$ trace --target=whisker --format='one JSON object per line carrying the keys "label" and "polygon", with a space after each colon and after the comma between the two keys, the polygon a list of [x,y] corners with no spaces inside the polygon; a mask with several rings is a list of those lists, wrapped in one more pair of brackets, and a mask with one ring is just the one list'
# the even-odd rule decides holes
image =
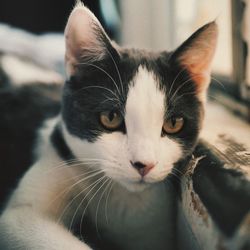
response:
{"label": "whisker", "polygon": [[174,172],[170,172],[169,175],[171,175],[177,178],[177,180],[181,182],[181,180],[180,176],[179,176],[175,173]]}
{"label": "whisker", "polygon": [[73,167],[81,165],[89,164],[93,162],[102,162],[107,161],[109,160],[98,158],[100,159],[96,158],[77,158],[79,159],[75,160],[64,161],[64,163],[56,166],[55,167],[51,167],[49,170],[44,172],[43,174],[46,174],[51,173],[51,172],[60,168],[65,169],[65,165],[67,169],[68,168]]}
{"label": "whisker", "polygon": [[218,98],[212,95],[208,94],[207,96],[213,100],[210,101],[217,102],[219,104],[223,104],[224,105],[223,101],[222,101]]}
{"label": "whisker", "polygon": [[185,173],[181,171],[175,167],[173,167],[172,170],[176,171],[182,175]]}
{"label": "whisker", "polygon": [[[106,179],[97,190],[89,200],[87,203],[87,205],[86,205],[81,217],[80,224],[80,234],[82,237],[82,229],[83,219],[86,211],[89,205],[96,195],[101,189],[109,180],[110,179]],[[104,177],[108,178],[105,176],[104,176]]]}
{"label": "whisker", "polygon": [[98,237],[100,238],[100,234],[98,228],[98,212],[101,201],[107,189],[108,189],[112,182],[112,179],[109,178],[110,181],[109,181],[104,190],[103,193],[102,193],[97,205],[95,219],[95,223],[96,221],[95,225]]}
{"label": "whisker", "polygon": [[[197,77],[203,75],[201,74],[191,74],[191,77],[189,78],[185,81],[178,87],[173,95],[170,99],[171,102],[172,100],[176,95],[181,88],[188,82],[192,80],[193,80],[194,77]],[[219,80],[212,76],[211,75],[211,79],[215,80],[214,81],[222,86],[225,91],[226,89],[223,83],[219,81]],[[184,94],[180,96],[181,98],[184,95],[196,94],[196,91],[193,92],[185,93]],[[170,89],[169,97],[171,93],[171,88]],[[179,71],[179,74],[177,76],[181,73]],[[172,83],[171,87],[173,86],[173,85]],[[175,81],[177,79],[176,77]],[[179,98],[179,97],[177,98],[178,100]]]}
{"label": "whisker", "polygon": [[122,92],[124,95],[124,90],[122,81],[120,72],[119,71],[118,67],[110,51],[107,49],[108,53],[110,56],[113,62],[115,67],[118,74],[118,75],[120,82]]}
{"label": "whisker", "polygon": [[57,223],[59,223],[63,217],[66,211],[69,207],[75,200],[77,198],[85,191],[89,188],[93,186],[94,185],[95,187],[96,182],[97,184],[100,179],[99,179],[97,180],[89,185],[89,186],[80,191],[67,205],[62,212],[60,216],[57,221]]}
{"label": "whisker", "polygon": [[[72,180],[81,177],[79,176],[83,176],[94,172],[100,171],[104,171],[103,170],[95,168],[93,169],[89,168],[89,171],[85,171],[85,168],[83,171],[84,171],[82,174],[76,175],[72,174],[71,177],[64,179],[58,183],[61,183],[59,184],[66,183]],[[92,166],[96,164],[91,163]]]}
{"label": "whisker", "polygon": [[193,78],[189,78],[182,83],[181,84],[175,91],[173,95],[171,97],[169,102],[171,102],[173,99],[177,94],[182,87],[184,87],[185,84],[193,80],[191,79]]}
{"label": "whisker", "polygon": [[117,90],[120,95],[121,95],[120,91],[114,79],[107,71],[100,67],[94,64],[88,63],[80,63],[77,65],[88,65],[94,67],[98,69],[104,73],[111,79]]}
{"label": "whisker", "polygon": [[170,86],[169,95],[170,97],[172,90],[172,89],[176,81],[181,74],[181,72],[182,74],[185,69],[184,67],[183,69],[179,71],[179,72],[174,79]]}
{"label": "whisker", "polygon": [[211,76],[212,81],[213,80],[217,83],[226,91],[226,88],[224,84],[213,76]]}
{"label": "whisker", "polygon": [[175,99],[172,101],[175,103],[184,96],[187,95],[193,95],[197,93],[198,92],[194,91],[192,92],[188,92],[183,94],[179,96]]}
{"label": "whisker", "polygon": [[109,101],[112,102],[117,102],[119,106],[120,104],[120,100],[119,100],[116,98],[106,97],[105,95],[106,99],[100,103],[103,104]]}
{"label": "whisker", "polygon": [[[67,195],[70,191],[71,190],[80,183],[81,183],[86,180],[90,179],[90,178],[95,176],[101,173],[103,173],[103,170],[94,170],[90,171],[86,173],[81,174],[77,176],[72,177],[74,178],[78,178],[85,175],[90,174],[92,175],[88,175],[88,176],[84,178],[79,180],[70,186],[66,188],[57,195],[56,198],[51,201],[47,206],[48,207],[49,207],[59,198],[63,195]],[[91,174],[92,173],[94,172],[94,174]]]}
{"label": "whisker", "polygon": [[77,162],[78,164],[79,160],[72,159],[72,160],[65,161],[61,161],[60,160],[59,165],[54,166],[47,170],[48,171],[43,172],[43,174],[47,174],[52,172],[51,171],[58,169],[58,168],[66,166],[72,163]]}
{"label": "whisker", "polygon": [[114,183],[111,178],[111,183],[110,188],[106,197],[105,208],[105,215],[107,226],[109,224],[108,220],[108,216],[107,212],[108,210],[107,211],[108,207],[108,201],[111,191],[113,187]]}
{"label": "whisker", "polygon": [[75,95],[80,93],[78,92],[80,92],[87,89],[96,88],[105,90],[109,92],[115,97],[116,97],[118,101],[119,99],[119,98],[115,92],[110,89],[107,88],[102,86],[97,86],[97,85],[95,86],[90,86],[84,87],[76,91],[71,95]]}
{"label": "whisker", "polygon": [[[107,177],[105,176],[103,176],[101,177],[89,186],[88,187],[88,188],[86,188],[77,195],[79,198],[79,195],[83,193],[85,190],[91,187],[91,188],[84,197],[81,201],[79,205],[78,205],[76,210],[75,213],[74,212],[70,225],[69,230],[70,232],[73,225],[74,220],[79,209],[83,203],[86,198],[97,185],[105,178]],[[76,198],[75,196],[74,199]]]}

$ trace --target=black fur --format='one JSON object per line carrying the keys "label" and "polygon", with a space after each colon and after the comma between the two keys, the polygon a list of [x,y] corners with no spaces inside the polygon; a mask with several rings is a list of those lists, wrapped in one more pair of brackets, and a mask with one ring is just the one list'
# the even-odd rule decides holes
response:
{"label": "black fur", "polygon": [[51,141],[54,147],[59,155],[63,160],[67,161],[71,160],[76,159],[72,152],[65,141],[62,134],[60,125],[58,124],[54,129],[54,130],[51,135]]}
{"label": "black fur", "polygon": [[0,169],[1,173],[0,178],[0,206],[3,205],[8,195],[15,187],[20,178],[31,165],[34,160],[33,152],[38,130],[46,118],[52,117],[58,114],[60,109],[60,97],[61,87],[52,85],[50,86],[37,84],[18,88],[10,87],[0,89]]}
{"label": "black fur", "polygon": [[194,190],[199,196],[201,200],[217,225],[227,236],[232,237],[237,230],[242,221],[249,212],[250,208],[250,183],[245,179],[243,174],[233,168],[229,169],[223,168],[224,164],[207,146],[206,144],[199,144],[194,153],[196,157],[207,156],[200,160],[198,165],[195,169],[192,177]]}

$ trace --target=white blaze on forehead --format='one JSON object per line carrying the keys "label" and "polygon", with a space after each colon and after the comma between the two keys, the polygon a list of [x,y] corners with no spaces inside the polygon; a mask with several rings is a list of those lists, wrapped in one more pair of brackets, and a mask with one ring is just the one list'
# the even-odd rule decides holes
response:
{"label": "white blaze on forehead", "polygon": [[157,144],[160,138],[164,118],[165,106],[165,96],[164,92],[159,89],[158,84],[156,78],[153,73],[144,68],[140,65],[138,72],[133,81],[134,83],[130,85],[126,105],[126,110],[125,119],[127,131],[128,139],[129,146],[132,151],[134,155],[133,157],[135,161],[144,161],[149,162],[156,161],[155,152],[156,149],[155,144]]}

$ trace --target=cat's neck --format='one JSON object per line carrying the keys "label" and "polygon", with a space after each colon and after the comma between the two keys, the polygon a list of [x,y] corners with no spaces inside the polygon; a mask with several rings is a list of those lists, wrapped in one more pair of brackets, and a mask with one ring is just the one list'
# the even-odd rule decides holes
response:
{"label": "cat's neck", "polygon": [[65,161],[76,160],[76,158],[72,152],[72,151],[68,145],[64,138],[64,135],[62,129],[62,121],[58,121],[51,132],[50,136],[50,140],[54,148],[59,156]]}

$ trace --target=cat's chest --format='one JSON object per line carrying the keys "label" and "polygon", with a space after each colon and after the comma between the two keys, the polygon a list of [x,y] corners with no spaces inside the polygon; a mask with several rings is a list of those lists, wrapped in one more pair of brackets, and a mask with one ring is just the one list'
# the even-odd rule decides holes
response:
{"label": "cat's chest", "polygon": [[93,204],[90,213],[91,220],[94,225],[95,229],[105,240],[113,242],[115,245],[119,245],[119,249],[160,249],[166,249],[166,246],[170,244],[167,235],[173,231],[172,225],[170,217],[174,219],[173,202],[173,197],[168,188],[162,183],[140,193],[130,193],[118,188],[111,193],[110,197],[99,205],[98,212],[95,208],[95,204]]}

